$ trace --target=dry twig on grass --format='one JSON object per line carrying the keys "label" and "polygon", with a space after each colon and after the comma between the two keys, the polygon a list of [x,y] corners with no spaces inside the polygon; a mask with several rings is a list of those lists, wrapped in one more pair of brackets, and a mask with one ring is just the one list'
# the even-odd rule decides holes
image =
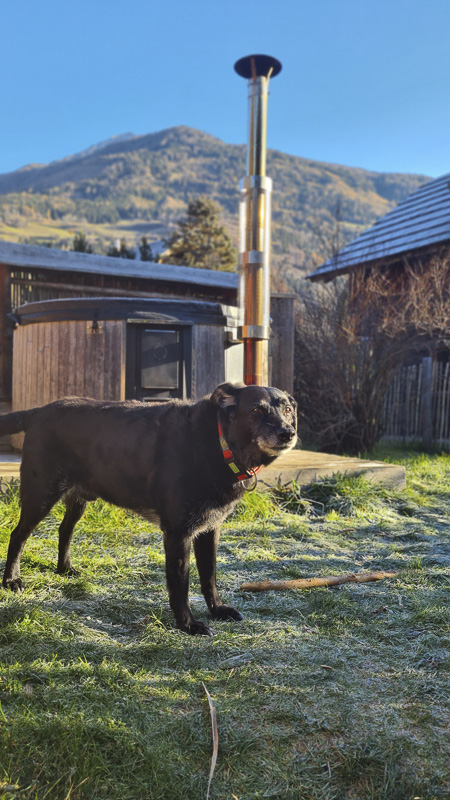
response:
{"label": "dry twig on grass", "polygon": [[398,573],[392,572],[375,571],[371,572],[324,577],[316,577],[283,581],[271,581],[269,580],[251,583],[245,583],[240,586],[240,591],[255,592],[274,590],[297,589],[307,589],[319,587],[329,587],[347,583],[362,583],[395,577]]}
{"label": "dry twig on grass", "polygon": [[210,710],[212,727],[213,749],[210,771],[207,790],[206,800],[209,800],[210,790],[212,780],[215,769],[217,759],[219,742],[217,722],[217,713],[211,697],[204,683],[202,684],[207,697]]}

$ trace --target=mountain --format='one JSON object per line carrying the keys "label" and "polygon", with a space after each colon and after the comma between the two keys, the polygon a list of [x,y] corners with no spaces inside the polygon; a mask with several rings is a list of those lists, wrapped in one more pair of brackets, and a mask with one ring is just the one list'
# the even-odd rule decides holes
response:
{"label": "mountain", "polygon": [[[113,239],[122,238],[135,245],[144,234],[151,240],[167,236],[177,220],[184,215],[189,199],[204,193],[222,208],[223,221],[237,245],[238,237],[239,179],[245,175],[245,145],[231,145],[200,131],[182,126],[143,136],[123,134],[77,154],[46,165],[32,164],[11,173],[0,175],[0,238],[5,240],[70,247],[74,231],[83,230],[98,252],[103,252]],[[426,176],[371,172],[363,169],[329,164],[268,150],[267,171],[274,183],[272,203],[272,247],[274,264],[286,269],[306,271],[330,255],[329,247],[347,243],[427,180]]]}
{"label": "mountain", "polygon": [[85,157],[91,155],[100,150],[111,144],[116,144],[120,142],[124,142],[137,137],[132,133],[124,133],[111,137],[84,150],[71,156],[66,157],[66,159],[77,159]]}

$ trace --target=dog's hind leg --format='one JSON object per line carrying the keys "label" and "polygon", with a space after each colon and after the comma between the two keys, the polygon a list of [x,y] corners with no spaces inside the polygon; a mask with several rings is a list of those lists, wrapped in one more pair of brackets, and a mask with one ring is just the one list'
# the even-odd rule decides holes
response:
{"label": "dog's hind leg", "polygon": [[16,591],[22,591],[23,585],[20,576],[20,560],[26,541],[37,525],[44,519],[64,492],[59,482],[53,479],[54,470],[48,460],[38,467],[28,457],[24,446],[21,470],[21,485],[20,489],[21,511],[19,522],[11,535],[3,578],[3,587]]}
{"label": "dog's hind leg", "polygon": [[18,524],[11,534],[6,563],[3,578],[3,587],[8,588],[14,591],[22,591],[24,587],[20,575],[20,560],[26,542],[28,538],[37,525],[45,518],[58,498],[47,501],[39,507],[26,501],[24,502]]}
{"label": "dog's hind leg", "polygon": [[80,519],[86,507],[86,501],[74,492],[68,492],[64,499],[66,507],[66,511],[59,528],[59,541],[58,554],[57,573],[75,576],[80,573],[72,565],[70,555],[70,546],[75,525]]}
{"label": "dog's hind leg", "polygon": [[216,583],[216,556],[219,537],[219,529],[213,529],[199,534],[194,540],[194,549],[201,587],[206,602],[211,614],[214,619],[231,620],[239,621],[243,619],[243,615],[232,606],[223,604],[218,593]]}

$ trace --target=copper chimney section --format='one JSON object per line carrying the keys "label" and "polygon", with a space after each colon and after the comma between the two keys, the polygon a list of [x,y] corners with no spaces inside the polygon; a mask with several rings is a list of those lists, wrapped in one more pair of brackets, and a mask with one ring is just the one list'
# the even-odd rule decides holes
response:
{"label": "copper chimney section", "polygon": [[247,154],[247,175],[240,181],[240,244],[239,267],[239,304],[243,314],[241,337],[244,342],[244,382],[248,385],[268,385],[268,342],[270,335],[270,225],[272,180],[266,176],[266,149],[267,111],[269,80],[281,71],[282,65],[277,59],[264,55],[252,55],[240,59],[234,66],[236,73],[249,80],[249,136]]}

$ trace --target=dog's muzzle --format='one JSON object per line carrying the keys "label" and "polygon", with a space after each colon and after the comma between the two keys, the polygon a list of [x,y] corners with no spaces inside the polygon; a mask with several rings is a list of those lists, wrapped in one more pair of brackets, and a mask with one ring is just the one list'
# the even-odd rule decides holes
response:
{"label": "dog's muzzle", "polygon": [[266,437],[260,436],[256,441],[261,451],[275,457],[281,455],[291,449],[296,444],[297,436],[295,429],[291,427],[287,427],[275,432],[274,430],[270,437]]}
{"label": "dog's muzzle", "polygon": [[294,428],[290,427],[286,428],[279,432],[278,437],[280,444],[284,445],[288,445],[292,442],[296,435]]}

